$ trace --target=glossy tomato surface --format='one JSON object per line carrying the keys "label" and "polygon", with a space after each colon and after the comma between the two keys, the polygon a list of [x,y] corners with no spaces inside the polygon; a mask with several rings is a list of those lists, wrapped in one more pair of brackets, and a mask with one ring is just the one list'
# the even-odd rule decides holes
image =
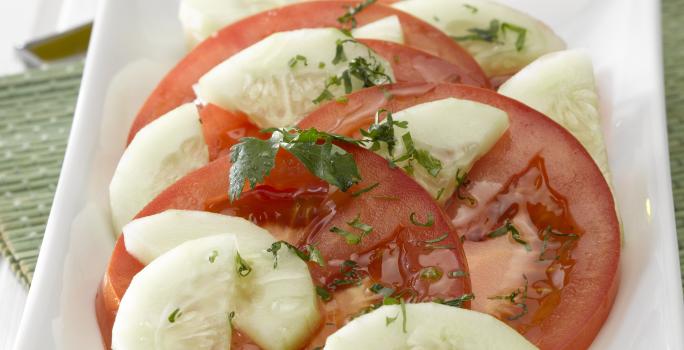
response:
{"label": "glossy tomato surface", "polygon": [[372,123],[376,111],[382,108],[395,112],[418,104],[450,97],[475,101],[499,108],[508,113],[510,128],[486,155],[477,161],[457,193],[447,203],[447,211],[463,239],[475,296],[473,309],[489,313],[505,321],[542,349],[579,349],[588,347],[600,329],[612,306],[618,284],[618,267],[620,252],[620,232],[612,194],[599,170],[585,150],[575,138],[552,120],[522,104],[488,90],[460,85],[438,84],[399,84],[389,87],[375,87],[349,95],[347,104],[329,103],[305,118],[299,126],[347,135],[358,135],[359,128],[366,128]]}
{"label": "glossy tomato surface", "polygon": [[[349,6],[357,5],[359,1],[315,1],[296,4],[261,13],[227,26],[197,46],[166,75],[147,99],[134,121],[128,139],[129,143],[137,131],[155,119],[183,103],[194,100],[195,96],[192,87],[202,75],[221,62],[273,33],[304,28],[341,27],[338,18],[345,14]],[[489,86],[488,81],[478,64],[469,54],[445,34],[425,22],[403,12],[384,5],[376,4],[366,8],[355,16],[359,26],[390,16],[397,15],[401,24],[406,45],[430,53],[451,63],[457,68],[462,82],[468,82],[480,86]]]}
{"label": "glossy tomato surface", "polygon": [[[278,154],[276,168],[262,185],[243,194],[241,198],[231,203],[227,197],[230,162],[224,156],[181,179],[158,196],[137,217],[143,217],[171,209],[203,210],[244,217],[267,229],[277,238],[303,248],[308,244],[316,246],[327,263],[323,267],[309,262],[314,283],[332,294],[332,300],[320,304],[325,317],[318,334],[310,339],[308,347],[322,346],[328,334],[342,326],[352,317],[382,300],[382,296],[369,291],[369,287],[377,283],[394,290],[397,296],[409,301],[448,300],[459,298],[471,292],[465,259],[460,240],[445,213],[420,186],[398,169],[390,167],[387,161],[371,152],[356,146],[340,145],[352,154],[359,169],[362,181],[344,193],[313,177],[298,161],[282,152]],[[114,251],[96,301],[97,314],[105,342],[109,344],[112,326],[120,300],[134,275],[144,267],[125,250],[125,239],[121,236]],[[251,341],[238,331],[233,341],[235,348],[247,348]],[[350,243],[347,237],[334,228],[353,233],[361,239],[356,243]],[[362,232],[350,224],[356,221],[372,228]],[[433,246],[425,242],[439,238],[440,246]],[[427,225],[422,226],[414,224],[418,220]],[[461,271],[457,276],[450,272]]]}

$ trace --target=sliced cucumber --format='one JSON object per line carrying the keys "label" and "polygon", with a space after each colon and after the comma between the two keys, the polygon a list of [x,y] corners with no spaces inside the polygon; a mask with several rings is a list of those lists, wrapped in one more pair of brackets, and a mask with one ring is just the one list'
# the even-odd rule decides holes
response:
{"label": "sliced cucumber", "polygon": [[193,47],[223,27],[238,21],[253,14],[280,6],[298,2],[302,0],[182,0],[179,9],[179,17],[184,29],[189,47]]}
{"label": "sliced cucumber", "polygon": [[[201,303],[213,303],[214,294],[204,294],[204,289],[221,289],[224,294],[215,305],[230,308],[221,312],[234,312],[233,325],[248,336],[264,349],[295,349],[301,346],[317,328],[320,320],[315,291],[306,263],[284,246],[278,253],[277,267],[274,267],[274,255],[266,250],[276,241],[267,232],[247,220],[211,213],[195,211],[170,210],[159,214],[135,220],[124,228],[127,251],[144,263],[150,263],[134,279],[125,295],[120,308],[121,313],[125,303],[133,304],[142,318],[148,311],[144,298],[150,299],[161,288],[165,288],[162,276],[172,276],[179,281],[171,287],[179,293],[158,293],[164,297],[152,303],[149,313],[162,317],[159,312],[199,308],[196,314],[200,317],[214,317],[212,312],[206,312]],[[139,320],[130,316],[116,317],[123,330],[122,341],[127,341],[127,334],[139,335],[145,332],[170,326],[162,322],[151,326],[148,330],[132,331],[125,325]],[[236,275],[237,253],[250,271],[244,276]],[[211,279],[212,273],[227,284],[214,287],[212,283],[206,283],[202,278]],[[182,300],[193,291],[197,294],[193,298],[198,304],[183,304]],[[224,269],[216,270],[216,265],[226,259],[230,260]],[[164,303],[169,306],[161,309],[156,303]],[[175,335],[163,333],[164,340]],[[176,260],[182,258],[188,261],[186,265]],[[208,323],[212,327],[219,323]],[[189,334],[192,330],[182,330]],[[231,279],[224,278],[226,273]],[[218,346],[223,343],[211,343]]]}
{"label": "sliced cucumber", "polygon": [[392,16],[389,16],[352,30],[352,34],[355,38],[362,39],[372,39],[388,41],[403,44],[404,40],[403,31],[398,17],[396,15]]}
{"label": "sliced cucumber", "polygon": [[458,349],[477,350],[517,350],[538,349],[522,336],[504,323],[487,314],[434,303],[420,303],[422,304],[387,305],[355,319],[333,334],[326,341],[325,350],[348,350],[352,349],[397,350],[454,350]]}
{"label": "sliced cucumber", "polygon": [[[227,110],[238,110],[248,115],[251,121],[262,128],[292,126],[319,105],[315,101],[323,102],[345,94],[345,84],[331,85],[326,83],[333,77],[340,77],[355,58],[364,58],[373,69],[377,68],[385,73],[389,79],[394,80],[390,64],[363,45],[353,41],[340,30],[331,28],[319,28],[317,29],[304,29],[276,33],[240,52],[223,62],[201,77],[196,87],[197,95],[201,100],[215,104]],[[351,90],[357,90],[363,87],[363,82],[355,77],[350,77]],[[325,91],[329,92],[328,98],[318,98],[324,96]],[[339,47],[343,48],[344,56],[340,55]],[[338,42],[345,43],[338,47]]]}
{"label": "sliced cucumber", "polygon": [[599,167],[606,178],[610,183],[610,176],[606,149],[603,137],[599,112],[599,103],[591,60],[586,52],[579,50],[567,50],[546,55],[533,62],[511,78],[499,88],[499,93],[520,101],[548,116],[572,133],[585,147]]}
{"label": "sliced cucumber", "polygon": [[208,163],[209,159],[207,146],[204,140],[197,110],[193,104],[187,103],[171,111],[152,122],[140,130],[124,152],[117,166],[109,187],[110,202],[114,227],[117,236],[121,231],[122,227],[126,224],[155,197],[170,185],[186,174]]}
{"label": "sliced cucumber", "polygon": [[543,54],[564,49],[566,44],[542,22],[516,10],[500,4],[484,0],[408,0],[395,3],[394,7],[409,13],[430,23],[452,37],[474,57],[489,77],[512,75]]}
{"label": "sliced cucumber", "polygon": [[[406,147],[402,137],[409,132],[416,149],[428,151],[430,155],[441,162],[441,170],[434,176],[416,161],[411,161],[412,175],[432,196],[443,202],[452,195],[456,187],[457,174],[462,175],[470,169],[475,161],[490,150],[509,126],[508,116],[504,111],[481,103],[453,98],[447,98],[414,106],[396,113],[392,117],[397,121],[408,121],[407,128],[394,127],[397,145],[394,151],[394,159],[406,153]],[[408,162],[399,162],[398,165],[406,169]]]}

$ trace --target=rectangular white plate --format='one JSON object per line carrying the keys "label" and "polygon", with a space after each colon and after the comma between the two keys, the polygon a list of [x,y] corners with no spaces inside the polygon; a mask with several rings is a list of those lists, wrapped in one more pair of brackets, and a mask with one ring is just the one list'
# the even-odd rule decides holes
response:
{"label": "rectangular white plate", "polygon": [[[570,48],[586,48],[593,58],[600,89],[605,131],[617,199],[624,225],[624,246],[621,264],[621,285],[612,313],[593,345],[593,349],[683,349],[684,312],[673,213],[663,92],[659,1],[642,0],[583,0],[550,2],[546,0],[508,0],[512,5],[545,21],[566,40]],[[113,246],[108,209],[107,186],[123,148],[131,118],[158,80],[184,53],[183,36],[176,17],[177,0],[107,0],[99,9],[65,161],[17,343],[17,349],[94,349],[102,347],[94,310],[94,296]]]}

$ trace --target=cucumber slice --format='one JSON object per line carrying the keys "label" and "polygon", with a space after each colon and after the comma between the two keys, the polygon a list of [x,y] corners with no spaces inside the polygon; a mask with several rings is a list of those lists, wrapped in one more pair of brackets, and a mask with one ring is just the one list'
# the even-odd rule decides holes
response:
{"label": "cucumber slice", "polygon": [[504,323],[487,314],[434,303],[419,303],[421,304],[387,305],[355,319],[333,334],[326,341],[325,350],[371,349],[379,350],[457,349],[480,350],[519,350],[538,349],[522,336]]}
{"label": "cucumber slice", "polygon": [[173,110],[152,122],[139,131],[124,152],[117,166],[109,187],[110,203],[114,228],[117,235],[121,232],[123,226],[132,220],[139,211],[167,187],[189,172],[207,164],[209,160],[208,149],[204,140],[197,110],[193,103],[187,103]]}
{"label": "cucumber slice", "polygon": [[598,95],[596,88],[592,63],[587,53],[581,50],[567,50],[546,55],[533,62],[511,78],[499,88],[499,93],[520,101],[548,116],[572,133],[588,151],[605,176],[606,180],[610,183],[610,175],[607,154],[602,132]]}
{"label": "cucumber slice", "polygon": [[542,22],[516,10],[500,4],[483,0],[408,0],[395,3],[393,6],[424,20],[440,29],[453,38],[473,56],[489,77],[512,75],[543,54],[564,49],[566,44]]}

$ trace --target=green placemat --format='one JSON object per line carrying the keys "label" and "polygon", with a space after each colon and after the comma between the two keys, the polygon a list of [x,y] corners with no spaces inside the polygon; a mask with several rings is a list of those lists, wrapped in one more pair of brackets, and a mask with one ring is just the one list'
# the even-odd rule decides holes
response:
{"label": "green placemat", "polygon": [[684,0],[664,0],[662,4],[663,24],[663,45],[668,124],[668,132],[670,148],[670,159],[677,230],[679,246],[679,255],[683,282],[684,280],[684,33],[681,29],[681,22],[684,17]]}
{"label": "green placemat", "polygon": [[0,79],[0,249],[19,279],[28,287],[32,278],[47,219],[50,209],[64,153],[82,73],[83,63],[74,63],[41,70],[34,70]]}
{"label": "green placemat", "polygon": [[[23,283],[30,284],[59,172],[76,99],[82,71],[82,63],[51,67],[46,70],[36,70],[23,74],[0,78],[0,250]],[[668,123],[676,222],[680,249],[680,262],[684,263],[684,178],[684,34],[679,25],[684,15],[684,0],[663,0],[663,31]],[[684,279],[684,264],[681,272]]]}

